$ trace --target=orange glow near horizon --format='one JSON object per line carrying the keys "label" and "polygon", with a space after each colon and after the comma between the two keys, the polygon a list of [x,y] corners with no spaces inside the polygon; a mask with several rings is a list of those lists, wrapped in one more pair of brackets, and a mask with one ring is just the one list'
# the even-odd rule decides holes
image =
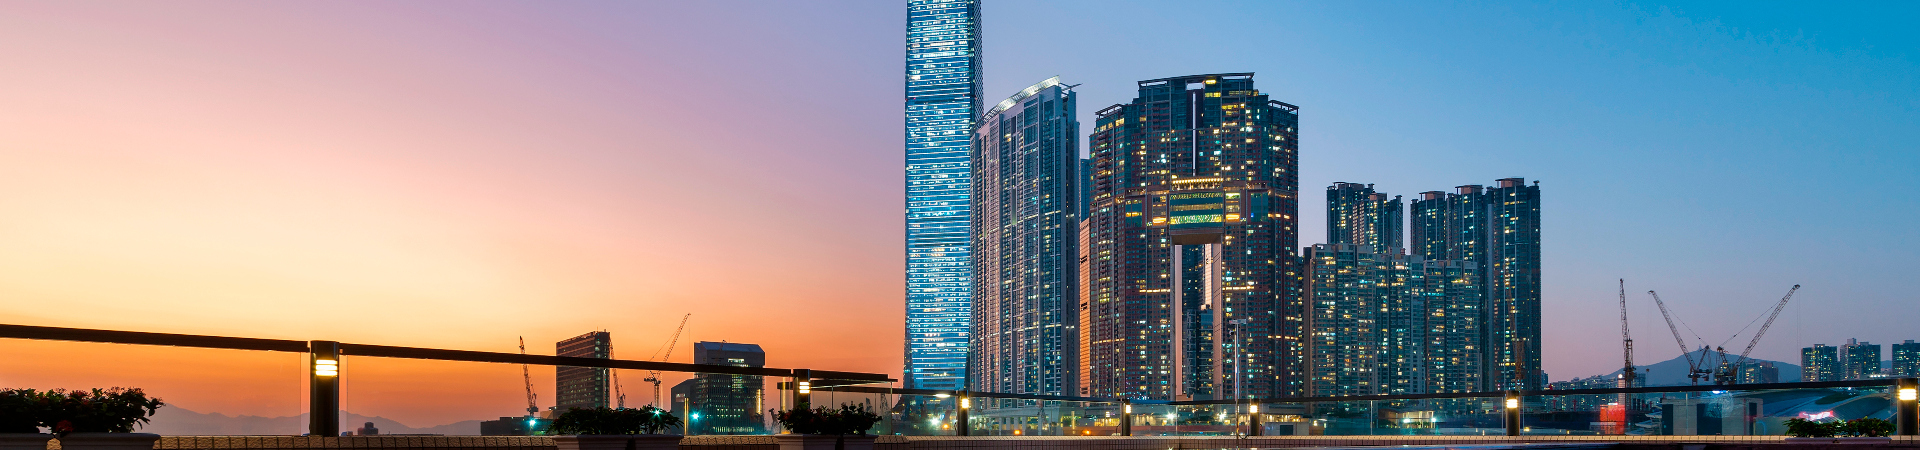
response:
{"label": "orange glow near horizon", "polygon": [[[15,4],[0,26],[14,64],[0,77],[0,268],[0,323],[512,352],[523,335],[531,353],[552,354],[554,342],[592,330],[609,330],[621,359],[648,359],[666,342],[682,314],[693,314],[672,360],[689,363],[693,341],[754,342],[767,350],[769,366],[898,374],[900,366],[902,298],[899,155],[896,132],[852,134],[874,123],[842,120],[826,125],[787,120],[838,94],[768,103],[755,90],[688,90],[675,81],[690,68],[659,66],[657,60],[701,65],[701,56],[580,34],[630,32],[631,23],[588,23],[525,6],[478,7],[456,11],[395,5],[232,4],[210,9],[133,3],[115,5]],[[0,388],[140,387],[180,408],[205,413],[283,416],[302,413],[304,359],[299,354],[0,340]],[[523,414],[525,406],[521,369],[515,365],[349,358],[343,362],[346,410],[422,426]],[[637,371],[623,371],[629,406],[648,402],[652,389]],[[534,368],[535,386],[550,403],[553,369]],[[750,85],[716,76],[710,82]]]}

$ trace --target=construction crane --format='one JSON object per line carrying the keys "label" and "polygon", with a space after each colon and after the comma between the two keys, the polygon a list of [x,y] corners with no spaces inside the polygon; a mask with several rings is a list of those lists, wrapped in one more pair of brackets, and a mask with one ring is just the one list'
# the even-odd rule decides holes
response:
{"label": "construction crane", "polygon": [[[682,320],[666,346],[656,352],[659,361],[664,362],[670,358],[679,338],[684,330],[685,325],[691,314],[684,315]],[[649,376],[642,380],[653,384],[653,397],[654,405],[661,406],[666,404],[661,403],[660,388],[661,383],[660,372],[656,370],[649,372]]]}
{"label": "construction crane", "polygon": [[[523,378],[525,382],[528,418],[532,418],[538,412],[537,401],[537,395],[534,390],[530,375],[530,370],[526,364],[523,364]],[[520,352],[523,356],[527,354],[524,342],[524,337],[519,337],[519,348]]]}
{"label": "construction crane", "polygon": [[[618,369],[609,369],[612,378],[612,382],[614,389],[617,409],[626,409],[624,401],[625,397],[618,375]],[[614,354],[614,350],[610,347],[608,350],[608,359],[617,359]]]}
{"label": "construction crane", "polygon": [[[1649,289],[1649,293],[1653,298],[1673,334],[1688,363],[1688,377],[1693,385],[1697,385],[1701,379],[1710,376],[1712,372],[1701,368],[1701,364],[1695,361],[1691,352],[1685,344],[1684,340],[1669,311],[1655,291]],[[1705,360],[1704,353],[1702,359]]]}
{"label": "construction crane", "polygon": [[1633,341],[1630,336],[1627,308],[1627,300],[1624,288],[1624,279],[1619,279],[1619,308],[1620,306],[1623,346],[1623,355],[1624,367],[1622,372],[1621,387],[1626,388],[1633,388],[1637,370],[1633,362]]}
{"label": "construction crane", "polygon": [[1719,367],[1720,373],[1716,374],[1716,384],[1736,384],[1738,367],[1747,360],[1751,352],[1778,316],[1784,309],[1793,295],[1802,286],[1795,284],[1789,291],[1774,307],[1766,320],[1756,332],[1748,345],[1742,352],[1737,360],[1731,364],[1723,364]]}

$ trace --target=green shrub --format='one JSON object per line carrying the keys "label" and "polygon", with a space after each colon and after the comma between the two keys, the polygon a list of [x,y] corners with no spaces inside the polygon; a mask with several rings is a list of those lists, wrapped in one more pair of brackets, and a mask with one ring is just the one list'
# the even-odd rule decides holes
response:
{"label": "green shrub", "polygon": [[1787,434],[1795,437],[1806,438],[1826,438],[1835,436],[1840,432],[1838,423],[1813,421],[1802,418],[1793,418],[1785,422]]}
{"label": "green shrub", "polygon": [[776,413],[775,418],[787,430],[796,434],[839,435],[852,434],[862,435],[880,421],[881,417],[870,410],[863,404],[845,404],[837,408],[821,407],[810,409],[793,409]]}
{"label": "green shrub", "polygon": [[41,401],[42,394],[32,389],[5,389],[0,391],[0,433],[38,433],[43,417]]}
{"label": "green shrub", "polygon": [[682,423],[680,419],[665,410],[650,406],[637,409],[629,408],[612,409],[604,407],[583,409],[579,408],[572,408],[554,419],[549,429],[549,434],[560,435],[604,435],[657,434],[661,431],[680,427]]}
{"label": "green shrub", "polygon": [[1895,430],[1895,425],[1890,421],[1869,417],[1850,420],[1838,425],[1842,434],[1858,437],[1887,437]]}
{"label": "green shrub", "polygon": [[150,422],[150,418],[164,403],[158,398],[149,399],[140,388],[110,388],[72,391],[54,390],[41,395],[42,415],[40,423],[62,436],[72,432],[103,432],[126,433],[133,432],[136,427]]}

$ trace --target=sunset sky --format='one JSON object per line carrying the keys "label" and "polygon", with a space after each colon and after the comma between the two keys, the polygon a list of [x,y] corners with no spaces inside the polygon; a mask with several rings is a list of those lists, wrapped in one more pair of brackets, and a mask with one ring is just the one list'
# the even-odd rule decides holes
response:
{"label": "sunset sky", "polygon": [[[686,362],[694,340],[760,343],[771,366],[899,374],[902,344],[902,79],[905,6],[897,2],[17,2],[0,5],[0,323],[348,342],[510,352],[524,335],[532,352],[552,354],[554,341],[600,328],[612,332],[618,358],[652,357],[683,314],[693,314],[674,360]],[[1755,355],[1796,364],[1798,347],[1855,337],[1882,344],[1920,338],[1911,260],[1919,248],[1920,34],[1907,23],[1920,8],[1906,2],[1844,4],[1409,2],[983,2],[987,104],[1052,75],[1078,85],[1084,130],[1098,108],[1132,99],[1133,81],[1197,73],[1254,72],[1260,89],[1302,109],[1302,244],[1324,241],[1322,191],[1334,181],[1361,182],[1398,196],[1515,176],[1543,180],[1546,369],[1555,381],[1618,368],[1617,278],[1627,278],[1641,361],[1678,356],[1643,292],[1656,288],[1700,336],[1716,344],[1749,323],[1796,283],[1806,286]],[[193,411],[279,416],[302,413],[301,355],[0,339],[0,387],[140,386]],[[519,366],[349,358],[346,409],[423,426],[517,414],[525,407]],[[622,373],[631,405],[651,397],[639,373]],[[543,401],[551,401],[552,368],[534,369]]]}

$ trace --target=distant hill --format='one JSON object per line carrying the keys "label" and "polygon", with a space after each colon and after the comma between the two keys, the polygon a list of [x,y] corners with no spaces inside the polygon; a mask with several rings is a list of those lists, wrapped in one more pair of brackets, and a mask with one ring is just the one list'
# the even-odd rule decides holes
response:
{"label": "distant hill", "polygon": [[[1638,365],[1646,379],[1646,386],[1681,386],[1691,384],[1687,378],[1688,368],[1687,361],[1682,357],[1676,356],[1672,359],[1648,365]],[[1796,382],[1800,380],[1801,370],[1800,366],[1783,362],[1749,358],[1749,361],[1770,362],[1779,370],[1779,382]],[[1709,369],[1717,367],[1719,355],[1715,352],[1702,350],[1691,353],[1695,361],[1706,361],[1707,356],[1713,358],[1711,363],[1702,363]],[[1621,370],[1615,370],[1607,376],[1620,376]],[[1738,354],[1726,355],[1729,360],[1738,359]],[[1704,379],[1702,383],[1711,383]]]}
{"label": "distant hill", "polygon": [[[218,413],[200,413],[170,405],[157,410],[151,423],[138,431],[168,435],[297,435],[306,433],[308,415],[268,417],[246,415],[230,416]],[[479,435],[479,420],[470,420],[423,428],[412,428],[394,420],[376,416],[370,417],[342,411],[341,424],[342,432],[359,428],[367,422],[373,422],[382,434],[414,434]]]}

